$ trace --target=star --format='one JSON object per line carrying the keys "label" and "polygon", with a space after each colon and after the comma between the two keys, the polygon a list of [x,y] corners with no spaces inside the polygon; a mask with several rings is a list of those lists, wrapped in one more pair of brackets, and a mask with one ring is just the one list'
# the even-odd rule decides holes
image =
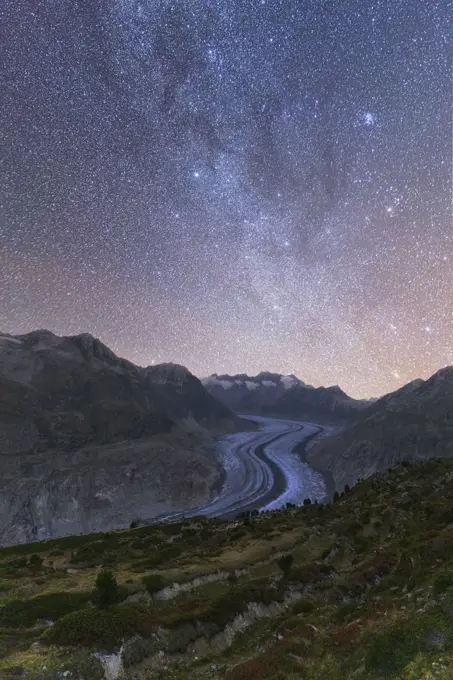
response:
{"label": "star", "polygon": [[395,382],[429,377],[451,356],[453,279],[451,213],[452,202],[450,15],[449,2],[371,2],[330,3],[302,2],[97,2],[32,3],[2,0],[0,12],[4,26],[0,78],[7,86],[0,110],[1,203],[0,238],[0,332],[16,334],[43,327],[61,335],[91,332],[120,356],[141,365],[163,361],[183,364],[196,375],[268,371],[293,373],[313,386],[338,384],[353,397],[379,396],[395,388]]}
{"label": "star", "polygon": [[376,115],[369,111],[362,114],[362,118],[364,125],[370,127],[370,126],[374,126],[376,122]]}

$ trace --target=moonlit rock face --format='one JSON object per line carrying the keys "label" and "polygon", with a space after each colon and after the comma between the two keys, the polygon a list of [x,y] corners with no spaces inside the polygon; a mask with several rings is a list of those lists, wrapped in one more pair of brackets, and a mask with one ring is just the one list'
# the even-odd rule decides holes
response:
{"label": "moonlit rock face", "polygon": [[261,382],[264,387],[277,387],[277,385],[276,383],[272,381],[267,381],[265,380]]}
{"label": "moonlit rock face", "polygon": [[253,391],[259,388],[259,384],[256,382],[249,381],[245,381],[246,388]]}

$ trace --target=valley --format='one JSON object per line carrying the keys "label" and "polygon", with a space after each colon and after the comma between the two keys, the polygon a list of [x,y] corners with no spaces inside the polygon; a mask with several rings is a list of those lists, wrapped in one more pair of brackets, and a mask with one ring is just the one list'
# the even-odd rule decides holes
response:
{"label": "valley", "polygon": [[220,494],[207,504],[185,512],[166,516],[165,519],[198,516],[230,518],[244,511],[276,509],[287,503],[301,505],[306,497],[320,502],[325,500],[326,490],[322,476],[303,462],[295,451],[296,446],[315,436],[324,429],[309,423],[254,416],[240,416],[245,420],[250,420],[260,427],[259,432],[243,432],[221,437],[216,448],[217,459],[225,472],[225,477]]}

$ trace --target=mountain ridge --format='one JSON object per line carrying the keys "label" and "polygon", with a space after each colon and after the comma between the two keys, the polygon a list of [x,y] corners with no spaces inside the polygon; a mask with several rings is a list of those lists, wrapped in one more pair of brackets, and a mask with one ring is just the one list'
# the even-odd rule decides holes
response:
{"label": "mountain ridge", "polygon": [[237,413],[304,420],[322,423],[336,423],[354,417],[356,413],[368,407],[371,402],[352,399],[337,385],[317,388],[307,384],[292,374],[286,375],[264,371],[255,376],[248,376],[247,374],[223,375],[214,374],[200,380],[206,389],[217,399]]}
{"label": "mountain ridge", "polygon": [[417,379],[382,397],[372,404],[339,433],[316,444],[307,454],[307,462],[320,471],[325,470],[332,474],[338,491],[346,484],[351,485],[359,478],[365,478],[384,471],[401,461],[425,460],[434,457],[453,457],[453,367],[449,366],[440,369],[426,380]]}
{"label": "mountain ridge", "polygon": [[197,378],[184,367],[170,364],[141,368],[118,356],[99,340],[88,334],[60,337],[44,329],[21,335],[0,334],[0,542],[8,543],[125,526],[136,517],[148,518],[209,502],[224,472],[214,456],[214,434],[250,428],[228,409],[210,396]]}

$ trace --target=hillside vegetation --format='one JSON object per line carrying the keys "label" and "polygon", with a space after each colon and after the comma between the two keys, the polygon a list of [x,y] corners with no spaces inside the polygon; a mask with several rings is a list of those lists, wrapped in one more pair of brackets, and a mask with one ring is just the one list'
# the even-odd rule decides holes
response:
{"label": "hillside vegetation", "polygon": [[[225,521],[200,518],[109,533],[75,536],[0,549],[0,679],[9,680],[25,677],[31,680],[101,680],[105,675],[106,655],[110,654],[110,677],[144,680],[160,677],[178,680],[312,680],[379,679],[425,680],[453,678],[453,460],[434,459],[422,463],[405,463],[360,483],[327,507],[313,504]],[[113,588],[113,604],[101,607],[93,586],[101,570],[111,571],[119,586]]]}

